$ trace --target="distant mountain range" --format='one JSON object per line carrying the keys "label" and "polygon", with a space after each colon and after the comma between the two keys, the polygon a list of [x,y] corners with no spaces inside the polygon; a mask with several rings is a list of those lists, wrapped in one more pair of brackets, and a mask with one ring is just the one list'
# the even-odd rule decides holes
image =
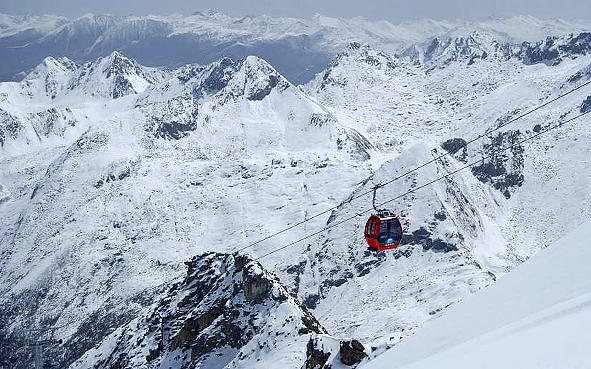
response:
{"label": "distant mountain range", "polygon": [[306,83],[317,73],[323,70],[334,56],[352,42],[366,43],[392,53],[398,53],[413,45],[429,42],[436,37],[444,42],[449,38],[467,37],[475,31],[488,36],[500,43],[520,43],[524,41],[537,41],[550,36],[559,36],[591,30],[591,21],[542,20],[532,17],[522,16],[504,19],[491,18],[484,21],[443,21],[421,20],[395,24],[385,21],[370,21],[360,17],[348,19],[324,17],[318,14],[311,19],[273,18],[266,16],[232,17],[210,11],[191,15],[126,17],[107,15],[90,14],[77,18],[70,18],[54,15],[0,15],[0,53],[2,60],[0,67],[0,81],[20,80],[25,72],[34,67],[47,56],[68,57],[80,64],[119,51],[145,65],[155,67],[175,67],[188,63],[208,64],[222,57],[241,59],[249,55],[256,55],[266,60],[294,84]]}

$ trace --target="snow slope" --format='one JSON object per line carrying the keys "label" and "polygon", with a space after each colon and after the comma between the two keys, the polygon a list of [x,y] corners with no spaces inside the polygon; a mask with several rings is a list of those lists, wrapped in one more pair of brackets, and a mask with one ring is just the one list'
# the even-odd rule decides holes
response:
{"label": "snow slope", "polygon": [[498,368],[502,367],[521,368],[588,368],[591,364],[588,343],[591,339],[591,273],[589,266],[591,259],[591,221],[587,220],[574,230],[495,283],[450,309],[441,317],[426,325],[419,331],[363,367],[368,369],[375,368],[403,368],[408,369],[431,368]]}

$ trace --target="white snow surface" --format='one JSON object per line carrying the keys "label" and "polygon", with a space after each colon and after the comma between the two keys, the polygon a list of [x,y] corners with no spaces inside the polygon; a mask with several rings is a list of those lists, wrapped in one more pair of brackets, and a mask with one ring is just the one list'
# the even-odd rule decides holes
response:
{"label": "white snow surface", "polygon": [[588,343],[591,339],[591,273],[589,266],[591,259],[591,219],[572,231],[498,281],[448,310],[443,316],[427,324],[419,331],[363,367],[368,369],[375,368],[400,368],[409,369],[432,368],[588,368],[590,364]]}

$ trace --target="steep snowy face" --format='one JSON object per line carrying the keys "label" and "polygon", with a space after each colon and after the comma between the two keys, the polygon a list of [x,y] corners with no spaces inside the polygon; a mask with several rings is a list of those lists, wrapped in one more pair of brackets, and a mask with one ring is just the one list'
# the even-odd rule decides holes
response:
{"label": "steep snowy face", "polygon": [[[413,369],[438,367],[449,368],[472,368],[475,363],[484,368],[512,367],[537,368],[541,362],[551,367],[585,367],[589,365],[588,347],[586,343],[590,337],[591,319],[589,300],[591,293],[588,265],[591,258],[588,239],[591,235],[591,222],[587,220],[574,230],[558,240],[496,283],[463,302],[453,307],[441,318],[429,323],[419,332],[368,364],[366,368],[400,368]],[[547,337],[552,337],[552,350],[546,346]]]}
{"label": "steep snowy face", "polygon": [[235,62],[225,58],[206,67],[184,67],[174,72],[174,77],[163,84],[154,86],[138,97],[136,105],[146,112],[148,119],[147,129],[157,137],[172,139],[183,137],[193,131],[203,146],[200,151],[209,157],[222,156],[266,155],[270,150],[307,151],[313,149],[318,153],[338,150],[363,159],[369,158],[370,143],[353,129],[343,127],[332,114],[289,82],[264,60],[256,57],[249,57],[244,60]]}
{"label": "steep snowy face", "polygon": [[286,368],[300,368],[305,359],[305,347],[310,333],[325,333],[324,329],[312,315],[296,300],[290,295],[277,278],[248,256],[223,254],[211,252],[195,256],[186,264],[188,268],[186,277],[172,286],[158,303],[126,325],[118,329],[69,367],[74,368],[134,368],[140,366],[149,366],[153,368],[184,367],[230,368],[267,368],[271,365],[281,365]]}
{"label": "steep snowy face", "polygon": [[[43,96],[43,91],[49,99],[54,99],[67,88],[68,83],[72,76],[78,72],[79,66],[69,59],[64,57],[56,59],[52,57],[48,57],[43,60],[43,62],[30,72],[25,78],[25,80],[36,82],[29,82],[38,84],[42,91],[31,91],[31,94]],[[40,92],[42,93],[35,94],[35,92]]]}
{"label": "steep snowy face", "polygon": [[450,104],[438,102],[442,99],[429,88],[424,70],[389,54],[366,45],[352,43],[345,52],[339,54],[332,65],[304,87],[305,91],[331,110],[339,121],[350,127],[354,127],[382,151],[400,152],[401,148],[416,138],[428,137],[434,134],[444,133],[445,126],[441,123],[451,114]]}
{"label": "steep snowy face", "polygon": [[80,66],[66,58],[47,58],[40,64],[19,83],[4,83],[0,85],[0,109],[3,115],[0,119],[1,145],[7,154],[12,154],[27,151],[29,146],[39,144],[51,146],[57,143],[67,144],[84,132],[97,112],[92,106],[97,106],[100,100],[105,104],[109,101],[129,95],[135,95],[142,92],[149,86],[156,83],[164,78],[164,72],[151,68],[143,67],[133,60],[125,57],[114,51],[110,56]]}
{"label": "steep snowy face", "polygon": [[[477,197],[486,194],[486,203],[494,203],[495,194],[487,194],[487,188],[469,175],[449,178],[417,193],[410,193],[380,207],[389,209],[400,215],[404,229],[403,245],[397,250],[385,252],[373,252],[368,250],[363,234],[366,220],[371,212],[371,195],[351,202],[345,201],[330,216],[326,226],[335,225],[346,219],[354,218],[299,246],[297,258],[290,258],[291,263],[282,274],[283,279],[290,282],[303,301],[325,325],[331,333],[358,338],[371,344],[375,351],[384,349],[410,333],[425,321],[440,314],[443,309],[461,300],[494,280],[495,275],[483,267],[512,265],[511,256],[500,249],[486,253],[486,261],[475,255],[474,249],[483,239],[485,234],[496,242],[503,242],[498,229],[487,215],[476,207]],[[442,153],[423,144],[406,150],[394,160],[384,163],[373,175],[352,193],[351,198],[368,191],[375,185],[396,177]],[[442,160],[419,172],[404,177],[395,183],[378,190],[376,202],[380,204],[416,188],[428,181],[451,172],[461,164],[454,161]]]}
{"label": "steep snowy face", "polygon": [[95,62],[90,62],[83,65],[80,70],[69,83],[68,89],[73,91],[80,90],[86,95],[116,99],[125,95],[141,93],[150,85],[156,82],[162,77],[162,73],[140,66],[135,60],[127,58],[115,51],[108,56],[100,59]]}
{"label": "steep snowy face", "polygon": [[114,99],[127,95],[141,93],[150,85],[162,79],[164,74],[157,70],[141,66],[134,60],[126,57],[115,51],[108,56],[93,62],[88,62],[81,66],[64,57],[56,59],[48,57],[28,74],[23,81],[19,83],[20,91],[11,90],[4,85],[6,92],[5,102],[13,104],[20,99],[34,103],[48,103],[52,100],[69,99],[65,104],[71,104],[73,99],[103,98]]}

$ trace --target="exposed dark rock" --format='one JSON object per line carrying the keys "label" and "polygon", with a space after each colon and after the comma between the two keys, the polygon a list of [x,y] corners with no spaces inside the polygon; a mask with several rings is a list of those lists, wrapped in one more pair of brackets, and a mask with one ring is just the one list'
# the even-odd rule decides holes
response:
{"label": "exposed dark rock", "polygon": [[154,133],[156,138],[173,139],[177,140],[187,136],[188,133],[196,129],[196,122],[191,122],[183,123],[176,121],[169,121],[161,120],[157,118],[153,118],[153,121],[157,128]]}
{"label": "exposed dark rock", "polygon": [[317,305],[320,299],[320,296],[317,294],[311,294],[306,296],[302,303],[305,306],[309,309],[314,309]]}
{"label": "exposed dark rock", "polygon": [[591,52],[591,33],[587,32],[583,32],[576,36],[569,38],[567,42],[559,46],[560,51],[567,54],[572,55],[585,55]]}
{"label": "exposed dark rock", "polygon": [[580,112],[582,113],[586,113],[590,111],[591,111],[591,96],[588,96],[582,103],[580,107]]}
{"label": "exposed dark rock", "polygon": [[591,63],[584,68],[578,71],[567,79],[567,82],[573,83],[578,81],[585,77],[586,81],[587,80],[591,79]]}
{"label": "exposed dark rock", "polygon": [[[294,288],[291,292],[295,295],[297,295],[299,291],[300,277],[304,272],[306,267],[307,262],[305,260],[300,262],[300,263],[296,265],[292,265],[287,268],[286,271],[289,274],[294,275],[294,280],[293,284]],[[307,306],[305,303],[303,304]]]}
{"label": "exposed dark rock", "polygon": [[[467,143],[464,139],[460,138],[454,138],[446,141],[441,144],[441,147],[452,155],[458,160],[465,162],[467,161]],[[460,154],[458,152],[461,150]]]}
{"label": "exposed dark rock", "polygon": [[[362,360],[368,356],[362,343],[354,339],[341,340],[325,335],[316,335],[311,337],[306,346],[306,360],[302,369],[330,369],[334,367],[341,367],[343,363],[348,366],[357,366]],[[340,363],[335,360],[340,360]]]}
{"label": "exposed dark rock", "polygon": [[[483,156],[491,156],[481,164],[471,168],[472,173],[483,183],[491,183],[494,188],[500,191],[507,198],[512,197],[509,190],[515,187],[519,187],[523,184],[524,178],[523,174],[524,160],[523,154],[524,150],[522,145],[517,144],[522,133],[518,130],[502,132],[491,138],[490,143],[483,145]],[[499,151],[500,148],[503,148],[512,146],[509,150]]]}
{"label": "exposed dark rock", "polygon": [[262,301],[267,298],[273,283],[263,276],[262,271],[256,270],[251,268],[243,270],[243,285],[244,291],[247,301],[256,302]]}
{"label": "exposed dark rock", "polygon": [[273,75],[269,75],[267,83],[262,87],[258,87],[255,89],[251,90],[247,96],[247,99],[253,101],[258,101],[262,100],[271,93],[272,89],[277,86],[279,80],[277,76]]}
{"label": "exposed dark rock", "polygon": [[336,122],[336,119],[331,115],[327,113],[313,113],[311,116],[310,121],[310,125],[317,127],[321,127],[328,123],[332,123]]}
{"label": "exposed dark rock", "polygon": [[317,347],[318,341],[313,337],[311,337],[307,344],[306,349],[306,355],[307,359],[304,365],[305,369],[314,369],[325,368],[325,365],[331,354],[331,352],[326,352],[322,350],[322,347]]}
{"label": "exposed dark rock", "polygon": [[149,112],[151,115],[148,120],[147,131],[152,131],[155,137],[157,138],[178,140],[186,136],[197,128],[198,108],[198,104],[197,99],[189,96],[180,96],[170,100],[161,107],[161,111],[155,109],[156,113]]}
{"label": "exposed dark rock", "polygon": [[0,108],[0,147],[3,147],[7,139],[16,139],[20,133],[23,127],[19,120],[6,111]]}
{"label": "exposed dark rock", "polygon": [[132,93],[136,93],[130,81],[121,75],[117,75],[115,78],[113,88],[111,94],[111,96],[115,99],[128,95]]}
{"label": "exposed dark rock", "polygon": [[[564,58],[579,55],[587,55],[591,50],[591,33],[586,32],[575,35],[569,35],[565,38],[553,37],[548,36],[545,40],[532,45],[527,42],[523,43],[520,51],[517,55],[527,64],[544,63],[551,66],[561,63]],[[578,78],[574,76],[574,81]]]}
{"label": "exposed dark rock", "polygon": [[559,50],[555,46],[556,37],[549,37],[544,41],[538,43],[531,47],[528,43],[523,43],[523,56],[525,64],[533,64],[542,62],[548,65],[555,65],[559,64],[563,60],[560,56]]}
{"label": "exposed dark rock", "polygon": [[439,238],[432,239],[432,233],[424,227],[420,227],[420,228],[414,231],[410,234],[404,234],[401,243],[403,245],[409,244],[413,245],[422,245],[424,251],[432,250],[438,252],[446,252],[457,251],[457,246],[454,244],[446,242]]}
{"label": "exposed dark rock", "polygon": [[443,221],[447,219],[446,211],[444,210],[443,210],[436,212],[434,215],[435,219],[440,220],[438,221]]}
{"label": "exposed dark rock", "polygon": [[[195,97],[199,98],[206,94],[212,95],[220,91],[225,88],[233,76],[235,72],[239,70],[242,65],[242,62],[235,62],[229,58],[223,58],[219,61],[211,66],[206,77],[201,84],[195,86],[193,92]],[[186,75],[185,78],[189,79]]]}
{"label": "exposed dark rock", "polygon": [[368,355],[364,352],[365,348],[359,341],[355,340],[351,340],[349,341],[341,341],[340,346],[340,359],[343,364],[351,366],[359,363]]}

